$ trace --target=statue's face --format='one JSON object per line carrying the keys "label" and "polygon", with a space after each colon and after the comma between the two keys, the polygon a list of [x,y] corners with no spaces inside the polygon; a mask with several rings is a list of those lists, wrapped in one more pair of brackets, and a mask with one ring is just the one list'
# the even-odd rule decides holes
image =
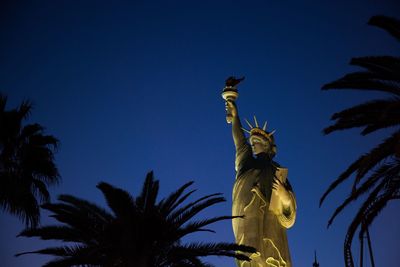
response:
{"label": "statue's face", "polygon": [[271,147],[269,142],[263,138],[255,135],[250,137],[250,143],[252,148],[253,154],[258,155],[256,154],[264,153],[268,153]]}

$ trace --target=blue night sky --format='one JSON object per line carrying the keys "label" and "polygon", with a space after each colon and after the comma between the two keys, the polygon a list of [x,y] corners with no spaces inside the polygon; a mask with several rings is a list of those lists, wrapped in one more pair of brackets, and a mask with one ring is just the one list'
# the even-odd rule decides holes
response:
{"label": "blue night sky", "polygon": [[[234,182],[234,151],[230,127],[225,120],[224,103],[220,95],[226,76],[245,75],[247,79],[240,85],[239,110],[242,119],[257,115],[260,121],[268,120],[269,128],[277,130],[275,136],[278,148],[277,162],[289,168],[289,176],[297,197],[298,213],[296,224],[288,232],[294,267],[311,266],[315,248],[322,267],[343,266],[342,246],[346,229],[360,202],[351,206],[327,229],[327,222],[336,205],[349,193],[349,184],[343,185],[330,196],[322,207],[318,207],[319,198],[330,183],[350,162],[382,140],[391,130],[377,133],[367,137],[360,137],[357,130],[323,136],[320,131],[329,124],[330,115],[336,111],[368,99],[386,96],[378,93],[320,91],[322,85],[357,69],[348,65],[350,57],[372,55],[399,55],[399,44],[384,31],[367,25],[369,17],[379,14],[399,17],[400,5],[394,0],[320,1],[116,1],[2,1],[0,5],[0,91],[9,96],[9,109],[25,99],[31,99],[35,108],[28,122],[38,122],[46,127],[46,132],[57,137],[62,143],[56,159],[62,178],[62,184],[51,189],[53,201],[61,193],[71,194],[105,205],[102,195],[95,187],[99,181],[105,181],[137,194],[148,171],[153,170],[161,185],[160,198],[191,179],[195,181],[196,197],[221,191],[228,201],[209,209],[197,218],[230,215],[232,186]],[[1,266],[41,266],[49,257],[31,255],[15,258],[14,253],[47,247],[54,243],[40,240],[14,237],[23,229],[23,224],[7,214],[1,214],[0,251]],[[370,229],[377,266],[396,266],[400,258],[395,242],[400,239],[399,214],[400,204],[390,204]],[[218,232],[195,235],[189,240],[220,241],[234,241],[230,221],[216,223],[212,228]],[[218,266],[234,266],[233,259],[210,257],[207,261]],[[354,256],[358,264],[358,247],[355,239]],[[44,212],[42,224],[52,223]]]}

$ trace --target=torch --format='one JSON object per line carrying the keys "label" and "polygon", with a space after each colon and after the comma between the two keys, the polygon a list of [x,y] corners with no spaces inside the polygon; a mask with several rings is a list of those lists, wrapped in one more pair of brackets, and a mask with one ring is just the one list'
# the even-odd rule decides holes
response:
{"label": "torch", "polygon": [[[222,98],[226,101],[236,101],[239,95],[237,88],[237,86],[243,79],[244,81],[244,77],[238,79],[233,76],[230,77],[225,80],[225,86],[222,92]],[[226,119],[227,123],[231,123],[232,121],[232,115],[228,109],[226,112]]]}

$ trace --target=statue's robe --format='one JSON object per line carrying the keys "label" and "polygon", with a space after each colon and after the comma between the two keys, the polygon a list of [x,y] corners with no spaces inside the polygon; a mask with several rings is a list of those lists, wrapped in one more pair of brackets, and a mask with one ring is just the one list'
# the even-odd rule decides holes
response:
{"label": "statue's robe", "polygon": [[[250,255],[252,262],[238,262],[238,267],[262,267],[266,266],[287,267],[292,267],[287,238],[286,229],[293,225],[296,217],[296,205],[295,198],[288,180],[286,179],[287,169],[282,168],[266,154],[262,154],[258,157],[253,157],[251,147],[246,140],[238,122],[233,132],[236,149],[236,159],[235,163],[236,177],[233,192],[232,216],[244,215],[244,219],[233,219],[233,229],[237,243],[251,246],[257,249],[257,253]],[[272,190],[274,176],[281,180],[290,194],[291,201],[290,205],[284,206],[276,192]]]}

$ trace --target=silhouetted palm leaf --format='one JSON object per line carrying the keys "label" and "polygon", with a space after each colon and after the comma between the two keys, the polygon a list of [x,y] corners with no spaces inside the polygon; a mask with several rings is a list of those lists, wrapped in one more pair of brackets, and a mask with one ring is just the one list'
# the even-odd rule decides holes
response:
{"label": "silhouetted palm leaf", "polygon": [[396,151],[396,146],[399,141],[400,137],[400,130],[391,136],[378,146],[373,149],[368,153],[362,156],[350,165],[347,170],[340,175],[328,188],[321,198],[320,201],[320,205],[321,205],[329,193],[333,191],[336,187],[348,178],[353,174],[356,173],[356,175],[353,187],[354,188],[365,175],[374,168],[381,162],[385,159],[389,157],[394,155]]}
{"label": "silhouetted palm leaf", "polygon": [[247,256],[235,254],[235,251],[250,251],[254,250],[251,247],[247,246],[228,243],[209,244],[197,243],[192,243],[188,245],[177,246],[171,253],[173,253],[175,257],[200,257],[212,255],[221,256],[235,257],[239,260],[248,260]]}
{"label": "silhouetted palm leaf", "polygon": [[389,127],[398,125],[400,121],[400,98],[396,97],[390,99],[370,101],[344,110],[334,114],[331,119],[336,120],[335,124],[324,129],[324,134],[328,134],[334,131],[348,129],[358,127],[365,127],[361,134],[365,135],[375,131]]}
{"label": "silhouetted palm leaf", "polygon": [[[364,183],[359,186],[354,186],[352,192],[348,197],[335,211],[328,223],[328,227],[330,225],[338,214],[353,201],[357,200],[361,196],[369,191],[374,188],[377,183],[388,177],[392,177],[392,179],[398,178],[398,175],[400,171],[400,164],[398,159],[394,160],[389,163],[384,164],[377,169]],[[394,187],[400,188],[396,185],[391,185],[392,189]],[[391,181],[389,179],[388,183]]]}
{"label": "silhouetted palm leaf", "polygon": [[181,196],[186,189],[187,188],[194,183],[193,182],[193,181],[187,183],[181,187],[175,192],[171,194],[164,200],[160,201],[159,205],[161,210],[163,214],[169,214],[178,206],[184,201],[193,193],[197,190],[193,190],[187,193],[183,196],[181,198]]}
{"label": "silhouetted palm leaf", "polygon": [[400,21],[396,19],[385,16],[380,15],[378,16],[374,16],[369,20],[368,24],[374,26],[378,27],[385,30],[394,37],[398,39],[400,42]]}
{"label": "silhouetted palm leaf", "polygon": [[114,187],[107,183],[102,182],[97,185],[97,188],[101,190],[103,194],[107,201],[108,205],[114,213],[115,217],[124,219],[131,216],[133,212],[137,212],[137,207],[134,199],[129,193],[124,190]]}
{"label": "silhouetted palm leaf", "polygon": [[18,236],[33,237],[39,237],[45,240],[53,239],[68,242],[73,242],[73,245],[45,249],[17,254],[17,256],[34,253],[58,256],[44,266],[120,266],[167,267],[197,266],[206,267],[212,266],[201,261],[200,257],[214,255],[232,257],[242,260],[249,260],[245,253],[254,253],[255,249],[247,246],[225,243],[198,243],[182,244],[180,239],[192,233],[212,230],[204,228],[215,222],[236,218],[241,216],[222,216],[196,221],[190,221],[193,217],[206,208],[220,202],[225,201],[219,194],[211,194],[180,207],[187,198],[194,191],[184,192],[193,182],[186,184],[163,200],[157,202],[159,183],[150,172],[146,178],[140,195],[135,198],[125,191],[103,182],[97,186],[103,194],[113,214],[90,202],[68,195],[59,196],[60,203],[50,203],[43,205],[44,209],[51,211],[53,217],[64,225],[59,226],[55,225],[26,229]]}
{"label": "silhouetted palm leaf", "polygon": [[[388,202],[399,197],[400,183],[400,131],[396,130],[391,136],[352,163],[328,188],[320,200],[320,206],[329,194],[338,186],[354,174],[354,181],[350,195],[336,209],[328,223],[328,227],[340,212],[352,202],[356,200],[364,194],[368,195],[349,227],[345,238],[344,251],[345,264],[349,267],[354,267],[351,251],[351,244],[355,233],[360,227],[360,235],[363,235],[365,231]],[[366,135],[376,131],[390,127],[399,127],[400,123],[400,58],[389,56],[374,56],[353,58],[349,64],[363,68],[364,71],[351,73],[338,80],[327,84],[322,87],[323,90],[334,89],[374,90],[392,94],[390,98],[366,102],[336,113],[331,118],[336,122],[323,130],[326,135],[335,131],[361,127],[363,129],[360,135]],[[375,16],[370,19],[369,24],[384,29],[400,41],[400,21],[395,19],[382,16]]]}
{"label": "silhouetted palm leaf", "polygon": [[53,267],[76,266],[99,266],[100,263],[98,259],[100,258],[93,249],[92,247],[76,245],[72,246],[67,246],[47,248],[45,249],[29,252],[17,254],[16,256],[19,256],[29,254],[39,254],[59,256],[57,258],[43,265],[43,267]]}
{"label": "silhouetted palm leaf", "polygon": [[60,179],[58,171],[54,161],[54,154],[58,145],[58,141],[55,137],[43,134],[44,128],[38,124],[32,124],[23,126],[23,120],[27,118],[31,112],[32,106],[30,102],[25,101],[17,108],[10,110],[6,110],[7,97],[0,95],[0,177],[2,184],[0,187],[0,203],[1,209],[19,217],[27,226],[34,227],[39,223],[40,214],[39,205],[48,201],[50,197],[47,187],[58,183]]}
{"label": "silhouetted palm leaf", "polygon": [[324,90],[335,89],[354,90],[352,89],[363,90],[367,90],[380,91],[394,94],[398,96],[400,95],[400,57],[384,56],[376,56],[374,57],[367,57],[353,58],[350,63],[352,65],[358,66],[366,69],[368,71],[362,72],[356,72],[348,74],[336,81],[326,84],[321,88]]}
{"label": "silhouetted palm leaf", "polygon": [[231,219],[238,218],[243,218],[243,216],[219,216],[221,217],[216,217],[209,219],[198,221],[188,223],[179,230],[179,236],[183,237],[184,236],[188,234],[200,231],[203,231],[214,232],[213,230],[201,228],[203,227],[218,221]]}

